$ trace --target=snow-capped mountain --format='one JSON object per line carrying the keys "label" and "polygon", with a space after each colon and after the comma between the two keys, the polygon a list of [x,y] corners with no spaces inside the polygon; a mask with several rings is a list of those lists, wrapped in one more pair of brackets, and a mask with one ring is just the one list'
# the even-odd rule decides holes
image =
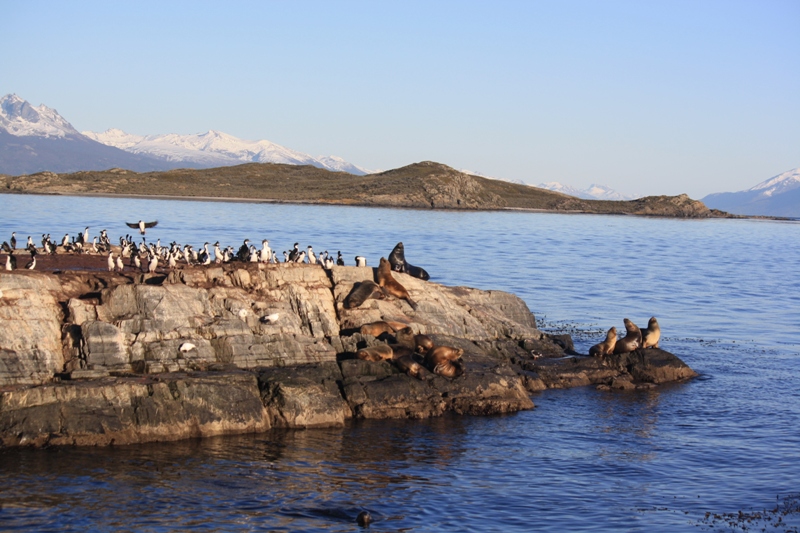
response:
{"label": "snow-capped mountain", "polygon": [[16,95],[6,95],[0,99],[0,173],[12,175],[30,174],[43,171],[63,173],[85,170],[102,170],[114,167],[119,167],[141,172],[174,168],[178,166],[148,157],[133,154],[94,141],[81,134],[55,110],[42,105],[34,106]]}
{"label": "snow-capped mountain", "polygon": [[79,132],[55,110],[44,105],[34,106],[16,95],[6,95],[0,99],[0,173],[15,175],[33,173],[47,170],[60,173],[82,170],[101,170],[116,167],[137,171],[167,170],[180,167],[201,168],[236,165],[251,162],[310,165],[334,171],[342,171],[360,175],[367,174],[367,170],[334,156],[313,157],[265,140],[246,141],[221,132],[211,131],[202,134],[186,135],[171,134],[142,136],[129,134],[119,129],[111,129],[103,133]]}
{"label": "snow-capped mountain", "polygon": [[55,110],[42,105],[35,107],[15,94],[9,94],[0,99],[0,129],[14,136],[31,136],[64,138],[68,136],[79,135],[78,131]]}
{"label": "snow-capped mountain", "polygon": [[166,134],[141,136],[129,134],[119,129],[110,129],[102,133],[84,131],[84,135],[98,142],[119,148],[128,152],[157,158],[176,163],[191,163],[208,167],[234,165],[251,162],[292,164],[297,165],[311,165],[335,171],[342,171],[360,175],[370,172],[340,158],[324,156],[316,158],[265,140],[253,141],[243,140],[225,133],[212,130],[205,133],[188,135]]}
{"label": "snow-capped mountain", "polygon": [[584,199],[601,200],[612,200],[617,201],[634,199],[639,197],[634,195],[624,195],[604,185],[593,184],[585,189],[578,189],[571,186],[562,184],[558,182],[541,183],[536,187],[557,192]]}
{"label": "snow-capped mountain", "polygon": [[800,217],[800,168],[796,168],[775,176],[746,190],[730,193],[716,193],[706,196],[701,200],[710,208],[719,209],[735,214],[792,217]]}

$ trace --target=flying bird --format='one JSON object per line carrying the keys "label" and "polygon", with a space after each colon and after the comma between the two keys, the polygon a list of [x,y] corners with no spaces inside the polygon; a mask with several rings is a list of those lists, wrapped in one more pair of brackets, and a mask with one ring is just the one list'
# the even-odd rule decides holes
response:
{"label": "flying bird", "polygon": [[126,225],[131,228],[138,229],[141,235],[145,234],[147,228],[151,228],[156,226],[158,222],[157,220],[152,222],[145,222],[140,220],[136,223],[130,223],[126,222]]}

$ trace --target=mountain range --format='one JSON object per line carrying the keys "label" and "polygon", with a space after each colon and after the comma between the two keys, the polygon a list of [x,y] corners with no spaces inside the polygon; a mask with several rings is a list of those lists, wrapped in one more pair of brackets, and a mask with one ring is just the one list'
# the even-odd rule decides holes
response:
{"label": "mountain range", "polygon": [[141,172],[186,168],[207,168],[237,165],[250,162],[310,165],[325,169],[363,175],[370,172],[338,157],[332,156],[313,157],[265,140],[249,141],[216,131],[192,135],[173,134],[140,136],[126,133],[118,129],[111,129],[103,133],[79,132],[55,110],[44,105],[34,106],[13,93],[0,98],[0,173],[19,175],[46,171],[65,173],[83,170],[102,170],[115,167]]}
{"label": "mountain range", "polygon": [[757,216],[772,216],[800,218],[800,168],[796,168],[775,176],[754,186],[749,189],[737,192],[717,193],[711,194],[700,200],[710,208],[722,210],[733,214]]}

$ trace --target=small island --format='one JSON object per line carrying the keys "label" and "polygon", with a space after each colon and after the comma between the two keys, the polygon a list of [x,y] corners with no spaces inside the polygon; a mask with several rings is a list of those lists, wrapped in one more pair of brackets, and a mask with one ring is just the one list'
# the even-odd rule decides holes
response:
{"label": "small island", "polygon": [[[675,355],[653,347],[599,358],[576,354],[568,335],[548,335],[537,328],[535,318],[521,298],[502,291],[446,286],[394,272],[416,305],[396,298],[370,299],[351,309],[343,304],[355,285],[375,278],[374,268],[292,263],[271,264],[240,262],[189,266],[146,273],[134,270],[107,272],[105,256],[60,254],[42,258],[40,270],[0,272],[0,442],[2,446],[105,445],[174,440],[215,435],[263,432],[271,428],[303,428],[341,426],[351,419],[422,418],[451,413],[478,415],[508,413],[534,408],[530,394],[547,389],[593,385],[609,391],[649,388],[697,375]],[[388,361],[365,361],[354,357],[357,350],[395,341],[388,332],[375,336],[360,333],[362,325],[378,321],[399,322],[439,344],[463,350],[463,375],[451,379],[424,370],[419,378],[407,374]]]}

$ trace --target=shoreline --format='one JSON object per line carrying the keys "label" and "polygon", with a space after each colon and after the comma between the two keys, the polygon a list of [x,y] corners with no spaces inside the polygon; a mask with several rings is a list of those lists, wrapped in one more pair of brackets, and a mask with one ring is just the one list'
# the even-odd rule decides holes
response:
{"label": "shoreline", "polygon": [[567,210],[512,207],[482,208],[420,207],[388,205],[379,205],[363,203],[345,202],[330,202],[237,197],[165,195],[151,194],[122,194],[98,192],[49,192],[27,191],[0,191],[4,195],[37,196],[54,196],[100,198],[133,199],[171,201],[183,201],[264,204],[299,205],[342,207],[355,207],[422,211],[467,212],[512,212],[578,215],[631,216],[649,218],[687,219],[698,220],[721,219],[746,220],[758,220],[792,222],[800,222],[798,218],[755,215],[743,215],[727,214],[727,216],[719,216],[700,218],[660,214],[645,214],[617,212],[605,213],[577,210]]}

